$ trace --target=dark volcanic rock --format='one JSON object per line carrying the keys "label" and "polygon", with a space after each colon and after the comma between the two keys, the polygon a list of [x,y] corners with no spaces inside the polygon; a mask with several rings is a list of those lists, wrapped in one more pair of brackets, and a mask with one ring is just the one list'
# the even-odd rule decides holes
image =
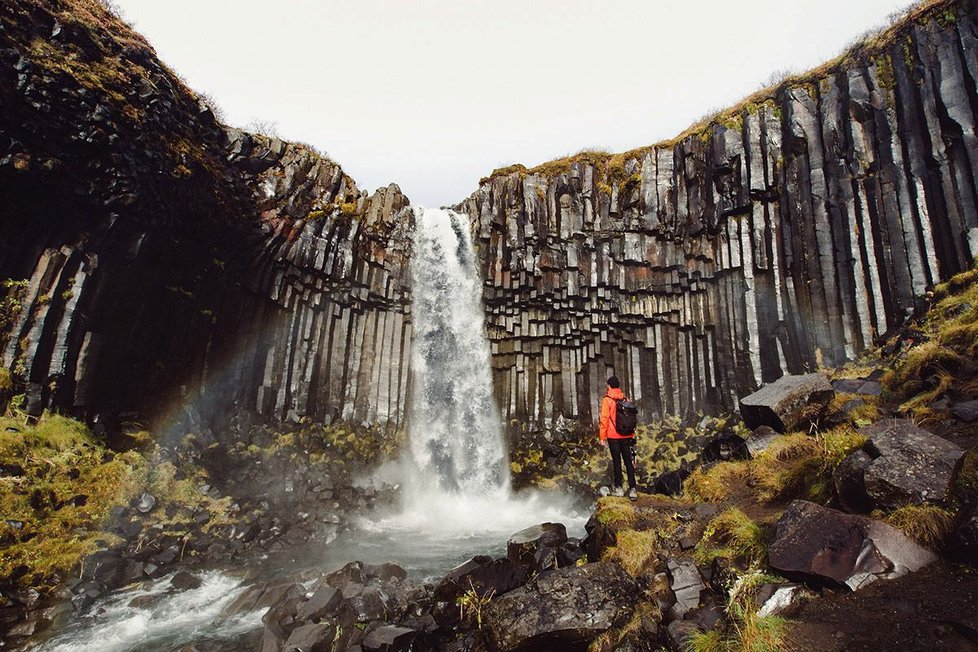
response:
{"label": "dark volcanic rock", "polygon": [[873,502],[865,488],[865,473],[874,460],[864,450],[858,450],[847,456],[840,465],[833,470],[833,483],[840,503],[846,511],[853,513],[863,513],[872,510]]}
{"label": "dark volcanic rock", "polygon": [[433,595],[434,604],[433,615],[441,627],[449,628],[455,625],[460,619],[457,599],[472,589],[480,596],[492,595],[498,597],[524,585],[531,574],[527,566],[515,563],[508,558],[493,560],[487,556],[478,556],[449,571],[435,589]]}
{"label": "dark volcanic rock", "polygon": [[769,426],[763,425],[754,429],[752,433],[746,441],[746,446],[749,453],[750,457],[754,458],[768,448],[781,434]]}
{"label": "dark volcanic rock", "polygon": [[291,632],[282,648],[283,652],[331,652],[335,631],[335,626],[328,624],[309,624],[300,626]]}
{"label": "dark volcanic rock", "polygon": [[342,600],[342,596],[339,590],[329,585],[319,587],[308,600],[300,605],[297,614],[297,619],[301,621],[317,621],[336,609],[340,604]]}
{"label": "dark volcanic rock", "polygon": [[389,625],[385,625],[372,630],[364,638],[362,642],[363,649],[368,652],[408,652],[418,633],[414,629]]}
{"label": "dark volcanic rock", "polygon": [[667,564],[671,578],[671,588],[676,597],[675,609],[677,616],[681,617],[687,612],[697,608],[700,604],[701,593],[707,588],[695,564],[690,560],[682,560],[670,559]]}
{"label": "dark volcanic rock", "polygon": [[960,517],[959,525],[948,541],[946,551],[948,556],[952,559],[978,567],[978,507],[973,506]]}
{"label": "dark volcanic rock", "polygon": [[173,587],[181,591],[196,589],[201,586],[201,580],[188,572],[182,571],[174,575],[170,582]]}
{"label": "dark volcanic rock", "polygon": [[532,567],[536,567],[538,561],[536,557],[542,549],[558,549],[567,542],[567,535],[565,525],[558,523],[544,523],[527,528],[511,536],[507,543],[507,557],[515,563]]}
{"label": "dark volcanic rock", "polygon": [[887,419],[857,431],[868,438],[867,450],[874,459],[865,471],[865,486],[867,492],[877,506],[892,509],[909,503],[946,502],[951,496],[955,471],[964,451],[953,444],[916,426],[911,420]]}
{"label": "dark volcanic rock", "polygon": [[936,555],[918,545],[893,527],[865,517],[847,514],[804,501],[793,501],[778,523],[775,538],[769,549],[769,565],[778,573],[817,585],[846,586],[855,590],[878,579],[889,579],[917,570],[937,560]]}
{"label": "dark volcanic rock", "polygon": [[525,586],[492,600],[486,609],[484,620],[484,628],[493,646],[500,652],[511,652],[522,649],[585,650],[591,640],[628,616],[637,588],[632,580],[616,565],[604,561],[581,567],[561,569],[539,575]]}
{"label": "dark volcanic rock", "polygon": [[813,373],[804,375],[787,375],[740,400],[740,413],[748,427],[752,429],[765,425],[781,433],[791,430],[807,421],[814,421],[823,413],[834,394],[831,384],[825,374]]}

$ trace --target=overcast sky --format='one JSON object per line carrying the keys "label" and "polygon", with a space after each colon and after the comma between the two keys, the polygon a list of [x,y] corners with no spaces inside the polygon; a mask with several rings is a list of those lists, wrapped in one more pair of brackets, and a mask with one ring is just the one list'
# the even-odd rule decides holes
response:
{"label": "overcast sky", "polygon": [[149,39],[161,58],[185,78],[191,87],[213,97],[229,124],[274,123],[281,137],[311,143],[332,157],[366,190],[396,182],[415,204],[434,206],[457,203],[476,189],[480,177],[513,161],[533,165],[588,148],[621,151],[674,136],[712,109],[723,108],[756,89],[779,70],[804,70],[838,54],[853,39],[912,3],[905,0],[603,0],[192,0],[115,0],[125,18]]}

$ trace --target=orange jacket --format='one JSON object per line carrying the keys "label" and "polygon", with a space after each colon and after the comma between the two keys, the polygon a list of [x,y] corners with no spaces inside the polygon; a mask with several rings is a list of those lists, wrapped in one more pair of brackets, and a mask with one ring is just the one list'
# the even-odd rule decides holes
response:
{"label": "orange jacket", "polygon": [[615,424],[616,416],[616,401],[622,400],[626,397],[620,388],[609,388],[606,395],[602,398],[599,426],[599,440],[612,439],[622,439],[635,437],[633,435],[626,436],[618,434]]}

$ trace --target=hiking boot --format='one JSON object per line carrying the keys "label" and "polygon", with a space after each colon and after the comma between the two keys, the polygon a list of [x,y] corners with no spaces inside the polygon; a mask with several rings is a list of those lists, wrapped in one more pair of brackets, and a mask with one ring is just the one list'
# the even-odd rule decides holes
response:
{"label": "hiking boot", "polygon": [[627,495],[627,497],[632,501],[636,501],[638,497],[637,490],[633,487],[632,487],[628,490]]}
{"label": "hiking boot", "polygon": [[616,497],[621,497],[624,495],[623,488],[620,486],[615,486],[612,492],[612,495]]}

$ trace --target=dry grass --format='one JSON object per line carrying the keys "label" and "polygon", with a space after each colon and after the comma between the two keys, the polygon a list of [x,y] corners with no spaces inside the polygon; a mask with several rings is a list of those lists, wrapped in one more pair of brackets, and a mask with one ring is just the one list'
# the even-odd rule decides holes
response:
{"label": "dry grass", "polygon": [[886,522],[900,530],[909,537],[921,545],[937,550],[941,549],[945,540],[953,528],[954,522],[954,517],[952,513],[940,507],[931,505],[909,505],[899,508],[884,518]]}
{"label": "dry grass", "polygon": [[757,607],[754,603],[754,596],[758,587],[767,582],[780,582],[780,578],[755,571],[741,576],[734,585],[729,595],[726,608],[728,619],[726,626],[695,634],[685,649],[690,652],[786,652],[789,648],[786,640],[790,621],[778,616],[761,617],[757,615]]}
{"label": "dry grass", "polygon": [[920,419],[941,418],[942,414],[929,407],[935,400],[946,394],[965,400],[978,397],[978,382],[973,378],[963,376],[958,372],[969,365],[969,359],[978,356],[978,268],[957,275],[936,287],[933,294],[935,301],[921,326],[927,341],[909,350],[902,361],[884,376],[883,383],[890,395],[903,400],[900,411]]}
{"label": "dry grass", "polygon": [[747,516],[740,509],[732,508],[721,513],[709,523],[699,543],[695,548],[694,557],[699,565],[708,565],[718,558],[724,558],[751,568],[760,566],[765,562],[767,554],[767,546],[765,533],[762,527]]}
{"label": "dry grass", "polygon": [[637,577],[656,557],[656,552],[660,549],[661,541],[659,534],[652,530],[639,531],[630,529],[623,529],[616,533],[616,545],[606,549],[602,556],[602,560],[614,562],[623,568],[630,576]]}
{"label": "dry grass", "polygon": [[708,502],[720,502],[730,497],[738,487],[746,486],[750,477],[750,468],[748,463],[743,461],[730,461],[718,463],[710,467],[699,467],[686,480],[683,487],[685,495],[693,499]]}

